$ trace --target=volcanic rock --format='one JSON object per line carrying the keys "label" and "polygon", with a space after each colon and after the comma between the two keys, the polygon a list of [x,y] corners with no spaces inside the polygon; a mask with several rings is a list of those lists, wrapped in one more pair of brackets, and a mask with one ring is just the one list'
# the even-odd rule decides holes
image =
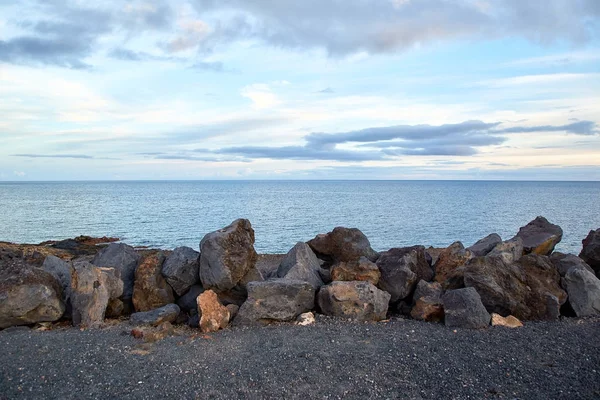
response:
{"label": "volcanic rock", "polygon": [[111,243],[103,249],[95,256],[91,262],[94,265],[100,267],[113,268],[119,271],[124,286],[122,298],[125,299],[131,299],[133,294],[133,289],[135,277],[135,271],[139,262],[141,257],[132,247],[122,243]]}
{"label": "volcanic rock", "polygon": [[472,253],[464,248],[463,244],[459,240],[445,249],[439,256],[434,266],[435,272],[435,281],[439,282],[446,288],[462,287],[462,268],[466,262],[472,258]]}
{"label": "volcanic rock", "polygon": [[345,262],[343,261],[337,263],[331,267],[331,279],[334,281],[368,281],[374,285],[378,284],[381,274],[377,265],[369,260],[365,257],[361,257],[357,260]]}
{"label": "volcanic rock", "polygon": [[192,315],[197,313],[198,308],[197,303],[197,298],[204,290],[203,286],[199,285],[194,285],[182,296],[177,300],[177,304],[181,310],[188,313]]}
{"label": "volcanic rock", "polygon": [[516,236],[523,240],[524,254],[550,255],[557,244],[561,241],[563,232],[559,225],[552,224],[545,218],[540,215],[526,225],[520,228]]}
{"label": "volcanic rock", "polygon": [[377,260],[378,254],[372,249],[368,239],[359,229],[355,228],[335,227],[333,231],[326,234],[320,234],[309,241],[307,243],[319,258],[326,260],[332,264],[336,262],[356,260],[363,256],[373,262]]}
{"label": "volcanic rock", "polygon": [[298,280],[310,283],[316,291],[324,284],[320,276],[319,271],[321,269],[319,261],[315,254],[307,244],[299,241],[286,255],[279,266],[277,273],[277,277],[292,280]]}
{"label": "volcanic rock", "polygon": [[362,321],[379,321],[385,319],[387,312],[390,299],[390,294],[365,281],[335,281],[330,284],[322,287],[317,296],[319,306],[323,314],[327,315],[352,319]]}
{"label": "volcanic rock", "polygon": [[500,258],[504,263],[509,264],[515,262],[519,260],[523,254],[524,248],[522,239],[518,237],[503,242],[496,245],[492,251],[487,255],[490,257]]}
{"label": "volcanic rock", "polygon": [[560,275],[564,277],[571,268],[578,268],[585,269],[594,274],[594,270],[586,263],[579,257],[572,254],[566,254],[559,252],[553,252],[551,256],[550,255],[550,260],[557,269]]}
{"label": "volcanic rock", "polygon": [[177,318],[180,312],[179,307],[175,304],[168,304],[164,306],[150,311],[133,313],[130,317],[130,323],[134,325],[145,325],[158,326],[164,322],[168,322],[173,323]]}
{"label": "volcanic rock", "polygon": [[495,248],[498,244],[502,243],[501,237],[497,233],[493,233],[481,239],[467,249],[471,252],[473,256],[485,256]]}
{"label": "volcanic rock", "polygon": [[562,285],[568,294],[568,301],[576,315],[579,317],[593,316],[600,315],[600,280],[591,272],[586,269],[574,267],[570,269],[562,280]]}
{"label": "volcanic rock", "polygon": [[391,295],[391,301],[394,302],[406,298],[411,295],[419,280],[430,281],[433,276],[433,272],[426,259],[425,250],[424,246],[411,246],[413,247],[393,248],[380,254],[376,264],[380,271],[381,275],[379,280],[378,287]]}
{"label": "volcanic rock", "polygon": [[491,317],[482,303],[479,295],[473,287],[463,288],[464,289],[449,290],[443,295],[442,299],[445,315],[445,325],[449,327],[468,328],[472,329],[485,328],[489,325]]}
{"label": "volcanic rock", "polygon": [[579,257],[585,261],[595,272],[596,276],[600,277],[600,228],[595,231],[591,230],[586,238],[582,242],[583,247],[581,253],[580,251]]}
{"label": "volcanic rock", "polygon": [[491,326],[501,326],[511,328],[515,328],[522,327],[523,323],[517,318],[511,315],[504,317],[495,313],[491,313]]}
{"label": "volcanic rock", "polygon": [[71,284],[73,268],[70,264],[59,258],[52,255],[48,255],[42,265],[42,269],[53,275],[61,287],[62,291],[62,298],[65,306],[70,297],[71,289]]}
{"label": "volcanic rock", "polygon": [[166,258],[162,268],[162,274],[178,296],[181,296],[188,291],[190,287],[200,282],[199,275],[199,253],[189,247],[182,246],[174,249],[172,253]]}
{"label": "volcanic rock", "polygon": [[162,252],[151,252],[143,257],[140,264],[137,268],[135,274],[135,280],[132,300],[136,311],[149,311],[166,305],[174,302],[174,295],[171,287],[166,281],[161,272],[165,257]]}
{"label": "volcanic rock", "polygon": [[226,328],[230,319],[230,313],[229,309],[220,303],[215,292],[211,290],[207,290],[197,297],[198,311],[200,317],[199,326],[204,333],[213,332]]}

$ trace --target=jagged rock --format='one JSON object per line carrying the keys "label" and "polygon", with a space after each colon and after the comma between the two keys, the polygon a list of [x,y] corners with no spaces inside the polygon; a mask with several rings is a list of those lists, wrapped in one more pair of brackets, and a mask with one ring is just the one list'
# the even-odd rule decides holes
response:
{"label": "jagged rock", "polygon": [[204,290],[203,286],[199,285],[194,285],[182,296],[176,301],[181,310],[188,313],[192,315],[196,313],[198,309],[197,302],[197,298]]}
{"label": "jagged rock", "polygon": [[124,312],[125,310],[123,301],[117,298],[113,299],[109,299],[106,309],[105,316],[105,318],[117,318],[121,316]]}
{"label": "jagged rock", "polygon": [[122,299],[131,299],[133,294],[133,289],[135,277],[135,271],[139,262],[141,257],[132,247],[122,243],[111,243],[103,249],[95,256],[91,262],[94,265],[100,267],[113,268],[119,271],[124,286]]}
{"label": "jagged rock", "polygon": [[502,243],[501,237],[497,233],[493,233],[481,239],[471,246],[466,249],[471,252],[473,256],[485,256],[495,248],[498,244]]}
{"label": "jagged rock", "polygon": [[413,298],[416,300],[422,297],[426,297],[441,298],[443,291],[441,284],[437,282],[427,282],[423,280],[420,280],[417,285],[414,293]]}
{"label": "jagged rock", "polygon": [[53,275],[43,270],[35,268],[16,258],[12,259],[4,258],[0,264],[0,329],[18,325],[23,325],[47,321],[55,321],[61,318],[65,310],[65,306],[62,300],[62,292],[59,284]]}
{"label": "jagged rock", "polygon": [[150,311],[133,313],[130,317],[130,323],[134,325],[145,325],[158,326],[165,322],[173,323],[177,319],[180,312],[179,307],[175,304],[168,304],[164,306]]}
{"label": "jagged rock", "polygon": [[277,271],[281,263],[287,254],[258,254],[258,256],[256,264],[256,268],[261,274],[265,279],[268,279],[277,277]]}
{"label": "jagged rock", "polygon": [[413,247],[393,248],[380,254],[376,264],[380,271],[381,275],[379,280],[378,287],[391,295],[391,301],[394,302],[409,297],[412,293],[419,280],[431,280],[433,276],[433,272],[426,259],[425,250],[424,246],[411,246]]}
{"label": "jagged rock", "polygon": [[487,256],[492,257],[500,258],[504,263],[509,264],[515,262],[519,260],[523,254],[524,248],[522,238],[516,237],[510,240],[505,241],[497,245]]}
{"label": "jagged rock", "polygon": [[106,237],[98,238],[87,236],[79,236],[73,239],[67,239],[55,242],[50,245],[50,247],[67,251],[69,253],[74,256],[79,256],[94,255],[98,253],[101,248],[97,245],[118,241],[120,239],[116,238]]}
{"label": "jagged rock", "polygon": [[580,251],[579,257],[585,261],[594,271],[597,277],[600,277],[600,228],[596,230],[591,230],[586,238],[582,240],[583,247],[581,253]]}
{"label": "jagged rock", "polygon": [[594,273],[593,269],[579,257],[572,254],[566,254],[559,252],[553,252],[551,256],[550,255],[550,260],[557,269],[560,275],[564,277],[571,268],[581,268],[590,271],[593,275]]}
{"label": "jagged rock", "polygon": [[226,305],[226,307],[228,310],[230,314],[230,316],[229,321],[231,322],[237,315],[239,311],[240,307],[235,304],[230,304]]}
{"label": "jagged rock", "polygon": [[336,262],[356,260],[363,256],[373,262],[377,260],[378,254],[372,249],[369,241],[365,235],[357,228],[335,227],[333,231],[326,234],[320,234],[309,241],[307,243],[319,258],[329,261],[332,264]]}
{"label": "jagged rock", "polygon": [[204,333],[213,332],[226,328],[230,319],[230,312],[227,307],[223,306],[219,301],[215,292],[211,290],[207,290],[197,297],[198,311],[200,318],[199,326]]}
{"label": "jagged rock", "polygon": [[444,320],[444,310],[442,302],[440,297],[436,297],[422,296],[415,301],[415,305],[411,308],[410,316],[414,319],[430,322],[440,322]]}
{"label": "jagged rock", "polygon": [[162,268],[162,274],[178,296],[181,296],[188,291],[190,287],[200,282],[199,275],[199,258],[200,254],[191,248],[183,246],[174,249],[172,253],[166,258]]}
{"label": "jagged rock", "polygon": [[66,305],[70,298],[72,274],[73,269],[71,265],[58,257],[49,254],[45,259],[42,265],[42,269],[53,275],[61,287],[62,291],[62,299],[65,304]]}
{"label": "jagged rock", "polygon": [[547,257],[534,255],[523,256],[518,263],[506,264],[501,257],[488,257],[478,257],[469,261],[465,267],[464,278],[465,286],[475,288],[487,310],[502,315],[513,315],[522,320],[554,319],[558,317],[560,305],[566,301],[566,294],[559,286],[560,275]]}
{"label": "jagged rock", "polygon": [[[457,286],[462,286],[461,281],[462,276],[461,267],[465,265],[468,260],[472,258],[472,253],[464,248],[463,244],[459,240],[449,246],[442,252],[440,254],[437,261],[434,266],[435,274],[435,281],[441,283],[444,287],[449,288]],[[452,283],[456,280],[459,280],[458,284]]]}
{"label": "jagged rock", "polygon": [[439,257],[439,255],[447,248],[436,248],[431,246],[427,248],[426,247],[425,253],[426,251],[426,257],[429,264],[429,265],[433,267],[437,261]]}
{"label": "jagged rock", "polygon": [[113,268],[108,268],[98,267],[85,262],[74,263],[74,270],[72,276],[71,290],[72,318],[74,325],[86,328],[95,328],[100,326],[104,320],[107,308],[110,300],[119,298],[123,293],[123,282],[120,277],[119,271]]}
{"label": "jagged rock", "polygon": [[242,279],[236,286],[231,289],[224,291],[217,292],[220,302],[225,305],[234,304],[241,307],[248,297],[247,286],[250,282],[257,282],[264,281],[263,277],[258,269],[252,267],[250,270]]}
{"label": "jagged rock", "polygon": [[238,219],[228,226],[224,228],[208,234],[200,241],[200,262],[199,273],[201,282],[204,288],[219,291],[224,291],[234,288],[250,270],[255,268],[257,254],[253,246],[255,239],[254,232],[248,219]]}
{"label": "jagged rock", "polygon": [[552,224],[545,218],[540,215],[526,225],[520,228],[516,236],[523,240],[524,252],[523,254],[530,254],[547,255],[551,254],[557,244],[561,241],[563,232],[559,225]]}
{"label": "jagged rock", "polygon": [[381,274],[377,265],[369,260],[365,257],[362,257],[357,260],[345,262],[339,262],[331,267],[331,279],[334,281],[368,281],[374,285],[378,284]]}
{"label": "jagged rock", "polygon": [[562,280],[562,285],[568,294],[568,301],[576,315],[580,317],[600,315],[600,280],[591,272],[586,269],[574,267],[570,269]]}
{"label": "jagged rock", "polygon": [[316,322],[314,314],[311,312],[307,312],[299,315],[296,320],[298,325],[305,326],[314,324]]}
{"label": "jagged rock", "polygon": [[484,306],[478,293],[473,287],[463,288],[464,289],[449,290],[443,295],[442,300],[445,316],[445,325],[449,327],[468,328],[472,329],[485,328],[489,325],[491,317]]}
{"label": "jagged rock", "polygon": [[135,280],[132,300],[135,308],[136,312],[152,310],[174,302],[175,300],[171,286],[167,283],[161,272],[165,257],[162,252],[151,252],[143,257],[135,273]]}
{"label": "jagged rock", "polygon": [[262,282],[253,282],[248,284],[248,298],[240,308],[237,316],[235,320],[236,325],[266,324],[273,321],[289,321],[293,320],[302,313],[309,311],[314,307],[315,295],[315,290],[313,286],[306,282],[297,280],[279,279],[273,279]]}
{"label": "jagged rock", "polygon": [[320,276],[319,271],[321,269],[319,261],[315,254],[307,244],[299,241],[286,255],[279,266],[277,273],[277,277],[292,280],[298,280],[310,283],[316,291],[324,284]]}
{"label": "jagged rock", "polygon": [[511,328],[515,328],[522,327],[523,323],[517,318],[511,315],[504,317],[495,313],[491,313],[491,326],[501,326]]}
{"label": "jagged rock", "polygon": [[390,299],[390,294],[365,281],[335,281],[330,284],[322,287],[317,296],[319,306],[323,314],[332,316],[355,319],[361,321],[376,321],[385,320]]}

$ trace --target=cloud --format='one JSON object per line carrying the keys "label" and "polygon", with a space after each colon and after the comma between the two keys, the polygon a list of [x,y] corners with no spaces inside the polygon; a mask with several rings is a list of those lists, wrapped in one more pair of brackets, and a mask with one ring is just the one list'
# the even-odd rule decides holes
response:
{"label": "cloud", "polygon": [[327,94],[331,94],[335,92],[331,87],[328,87],[324,89],[318,91],[317,93]]}
{"label": "cloud", "polygon": [[243,146],[239,147],[229,147],[213,151],[218,154],[226,154],[239,155],[255,159],[259,158],[276,159],[301,160],[324,160],[347,161],[367,161],[380,160],[384,158],[384,154],[380,152],[352,151],[336,149],[320,149],[303,146],[289,146],[277,147],[255,146]]}
{"label": "cloud", "polygon": [[47,158],[70,159],[92,159],[113,160],[118,160],[118,158],[106,157],[97,157],[88,155],[78,154],[12,154],[11,156],[15,157],[34,158]]}
{"label": "cloud", "polygon": [[195,63],[190,67],[191,69],[207,71],[218,72],[225,72],[224,66],[222,62],[217,62],[219,61],[211,62],[201,61]]}
{"label": "cloud", "polygon": [[597,124],[592,121],[580,121],[569,124],[558,126],[551,126],[547,125],[543,126],[521,127],[514,127],[498,130],[497,133],[522,133],[545,132],[564,132],[577,135],[593,135],[600,134],[600,130]]}
{"label": "cloud", "polygon": [[280,101],[276,94],[272,92],[271,88],[266,84],[253,84],[243,88],[241,92],[242,96],[250,99],[253,103],[254,107],[259,109],[270,108],[280,103]]}

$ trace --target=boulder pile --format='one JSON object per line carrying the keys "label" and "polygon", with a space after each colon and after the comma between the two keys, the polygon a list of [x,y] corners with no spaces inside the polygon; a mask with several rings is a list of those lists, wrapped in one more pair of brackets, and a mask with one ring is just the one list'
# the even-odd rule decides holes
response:
{"label": "boulder pile", "polygon": [[157,327],[183,323],[206,332],[213,332],[231,325],[262,325],[285,322],[306,325],[313,323],[315,313],[360,321],[382,321],[396,314],[427,322],[445,323],[448,327],[479,329],[491,326],[520,327],[523,321],[555,320],[562,316],[573,317],[600,316],[600,229],[593,231],[582,241],[583,247],[580,256],[553,251],[564,235],[561,228],[539,216],[518,231],[514,237],[504,240],[494,232],[467,248],[458,241],[443,249],[417,245],[376,252],[365,235],[358,229],[339,227],[306,242],[298,242],[286,255],[258,255],[254,248],[255,234],[250,221],[240,218],[224,228],[205,235],[197,248],[181,247],[171,250],[137,249],[109,238],[96,239],[85,237],[36,245],[0,244],[0,329],[65,319],[82,328],[96,328],[103,325],[105,318],[127,318],[134,327]]}

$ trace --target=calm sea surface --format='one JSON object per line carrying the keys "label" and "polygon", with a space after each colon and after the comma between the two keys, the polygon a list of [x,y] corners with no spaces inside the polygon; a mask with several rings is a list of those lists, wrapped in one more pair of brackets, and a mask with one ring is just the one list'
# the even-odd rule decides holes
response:
{"label": "calm sea surface", "polygon": [[600,182],[394,181],[290,181],[264,182],[248,181],[154,182],[64,182],[42,183],[0,183],[0,240],[33,243],[82,235],[115,236],[130,244],[166,248],[186,245],[196,249],[203,234],[227,225],[237,218],[249,218],[256,232],[256,249],[263,253],[287,252],[297,241],[305,241],[336,226],[358,227],[367,235],[376,250],[416,244],[446,246],[459,239],[467,246],[489,233],[496,232],[506,239],[512,237],[520,227],[541,214],[564,229],[564,237],[557,249],[579,254],[581,242],[590,229],[600,228]]}

